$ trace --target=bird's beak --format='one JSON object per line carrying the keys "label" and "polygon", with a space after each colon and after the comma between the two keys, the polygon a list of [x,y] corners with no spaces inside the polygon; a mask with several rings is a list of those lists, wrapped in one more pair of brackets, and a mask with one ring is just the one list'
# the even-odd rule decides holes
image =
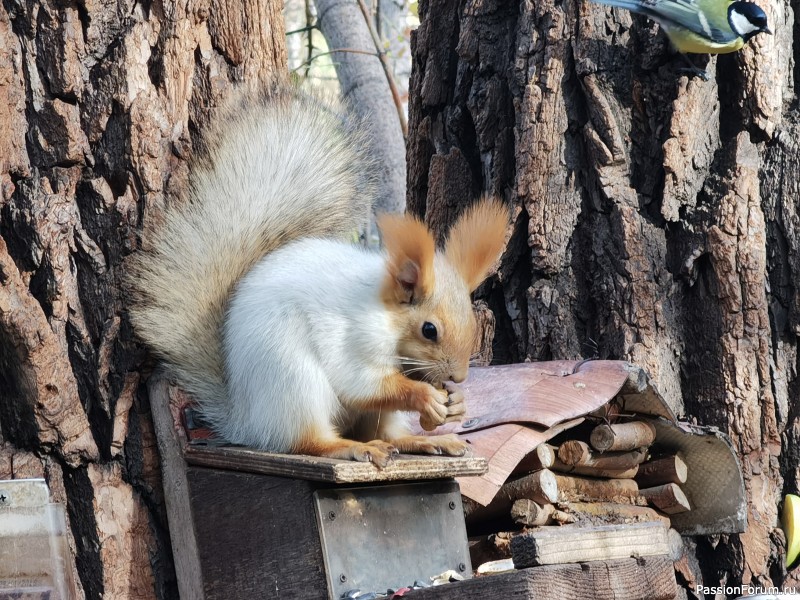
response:
{"label": "bird's beak", "polygon": [[765,33],[772,35],[773,35],[773,32],[768,28],[770,27],[764,27],[766,28],[762,29],[762,32]]}

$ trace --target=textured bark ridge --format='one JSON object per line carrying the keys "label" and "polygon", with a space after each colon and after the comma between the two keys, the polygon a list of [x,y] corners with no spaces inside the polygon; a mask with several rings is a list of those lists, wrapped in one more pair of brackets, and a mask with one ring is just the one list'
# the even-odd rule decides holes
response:
{"label": "textured bark ridge", "polygon": [[56,499],[67,503],[76,560],[76,598],[172,598],[177,596],[166,524],[156,445],[141,373],[144,352],[135,343],[124,311],[125,297],[120,285],[126,256],[138,247],[141,229],[157,221],[164,203],[186,186],[186,160],[192,152],[192,134],[204,121],[206,111],[234,81],[256,82],[286,67],[281,5],[263,0],[204,1],[185,3],[114,0],[110,2],[30,2],[10,0],[0,4],[0,427],[0,478],[46,476]]}
{"label": "textured bark ridge", "polygon": [[657,27],[645,19],[585,2],[465,0],[431,0],[421,5],[421,25],[411,42],[415,67],[411,83],[408,206],[440,232],[480,193],[499,194],[517,207],[515,232],[496,276],[482,287],[479,294],[494,314],[496,333],[493,350],[495,362],[586,357],[628,359],[646,368],[676,412],[730,433],[740,454],[750,500],[748,533],[698,543],[706,583],[792,584],[799,576],[783,572],[778,514],[782,493],[799,490],[800,387],[797,348],[800,331],[800,201],[798,145],[800,114],[794,95],[793,13],[788,1],[760,0],[776,35],[756,37],[740,54],[710,59],[708,83],[681,73],[682,59],[671,51]]}

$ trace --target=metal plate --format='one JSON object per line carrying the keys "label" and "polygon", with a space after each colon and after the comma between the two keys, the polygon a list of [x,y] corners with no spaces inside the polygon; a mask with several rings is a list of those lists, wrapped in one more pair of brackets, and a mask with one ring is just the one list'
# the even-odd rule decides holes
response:
{"label": "metal plate", "polygon": [[468,579],[472,574],[459,486],[454,480],[419,483],[317,490],[314,496],[330,596],[337,600],[345,592],[353,589],[381,592],[413,584],[416,579],[430,583],[429,578],[452,569]]}
{"label": "metal plate", "polygon": [[49,491],[44,479],[38,478],[32,479],[0,480],[0,510],[4,508],[37,507],[43,506],[49,502]]}

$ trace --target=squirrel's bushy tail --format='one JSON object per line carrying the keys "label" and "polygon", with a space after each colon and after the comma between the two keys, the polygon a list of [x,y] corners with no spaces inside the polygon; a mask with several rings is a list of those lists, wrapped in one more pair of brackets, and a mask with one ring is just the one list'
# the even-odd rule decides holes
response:
{"label": "squirrel's bushy tail", "polygon": [[203,137],[200,157],[191,164],[190,185],[186,200],[167,210],[162,224],[144,239],[144,249],[131,259],[128,282],[132,298],[130,316],[137,334],[167,363],[182,386],[200,402],[223,400],[226,394],[221,345],[221,328],[227,301],[237,281],[264,255],[298,237],[330,237],[355,233],[368,217],[372,196],[367,174],[370,170],[358,128],[320,100],[284,86],[264,93],[241,93],[219,112]]}

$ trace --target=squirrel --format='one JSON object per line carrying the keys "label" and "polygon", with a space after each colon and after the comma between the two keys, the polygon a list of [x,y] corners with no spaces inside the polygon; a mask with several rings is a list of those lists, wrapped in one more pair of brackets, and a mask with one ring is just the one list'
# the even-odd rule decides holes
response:
{"label": "squirrel", "polygon": [[470,296],[503,251],[510,210],[497,200],[482,200],[466,210],[451,229],[443,248],[437,248],[433,235],[423,222],[412,216],[384,215],[377,219],[385,251],[369,251],[347,240],[365,223],[373,202],[368,172],[375,170],[366,154],[363,128],[316,98],[280,84],[269,91],[240,94],[218,113],[202,136],[200,156],[190,161],[187,199],[168,208],[159,226],[143,235],[143,249],[130,257],[129,282],[133,299],[128,310],[135,332],[165,363],[179,384],[193,397],[214,431],[227,442],[278,452],[367,461],[384,468],[397,452],[464,455],[469,447],[454,435],[411,435],[406,412],[419,412],[421,425],[429,431],[446,422],[462,420],[465,410],[463,394],[452,384],[465,380],[477,329]]}

